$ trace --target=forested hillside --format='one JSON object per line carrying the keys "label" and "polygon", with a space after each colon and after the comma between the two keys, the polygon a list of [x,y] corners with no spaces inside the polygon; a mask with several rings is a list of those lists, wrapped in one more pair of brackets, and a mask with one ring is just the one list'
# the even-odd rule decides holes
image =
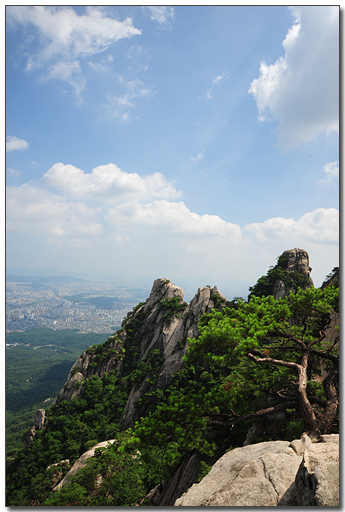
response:
{"label": "forested hillside", "polygon": [[18,450],[22,449],[23,443],[23,431],[31,427],[34,413],[41,408],[48,408],[63,385],[69,370],[81,351],[96,343],[101,343],[104,339],[105,334],[80,334],[73,330],[34,329],[26,332],[12,332],[6,334],[6,344],[11,345],[6,348],[6,452],[8,457],[13,457]]}
{"label": "forested hillside", "polygon": [[[321,289],[314,288],[309,273],[309,259],[304,251],[297,249],[284,252],[277,262],[250,290],[249,298],[227,301],[216,288],[201,288],[189,306],[183,302],[183,291],[165,279],[155,281],[150,297],[127,314],[120,330],[102,344],[91,347],[77,359],[55,404],[47,410],[43,429],[36,429],[33,441],[12,460],[8,461],[7,478],[7,505],[95,506],[171,505],[193,483],[200,480],[222,454],[244,444],[270,440],[293,440],[305,432],[316,441],[321,434],[339,432],[338,402],[339,292],[337,280],[338,270],[334,268]],[[108,440],[112,442],[101,446],[77,473],[62,481],[79,457],[97,444]]]}

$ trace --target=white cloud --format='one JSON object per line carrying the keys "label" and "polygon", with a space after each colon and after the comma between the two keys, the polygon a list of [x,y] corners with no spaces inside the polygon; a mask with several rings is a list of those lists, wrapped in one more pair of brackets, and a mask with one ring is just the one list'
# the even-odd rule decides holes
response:
{"label": "white cloud", "polygon": [[[228,72],[221,75],[219,75],[215,78],[212,80],[212,84],[215,85],[222,81],[223,80],[228,78],[229,73]],[[214,98],[212,88],[208,89],[206,94],[206,99],[210,99],[209,100]],[[201,99],[205,97],[205,96],[200,96],[199,99]]]}
{"label": "white cloud", "polygon": [[296,19],[292,26],[289,30],[283,43],[285,55],[281,57],[273,64],[268,64],[263,60],[260,65],[260,76],[252,82],[249,91],[255,98],[259,114],[259,120],[263,121],[268,116],[278,121],[276,131],[279,145],[285,149],[289,149],[300,144],[311,140],[322,131],[327,134],[338,130],[339,118],[338,86],[339,82],[339,9],[335,6],[299,6],[290,8]]}
{"label": "white cloud", "polygon": [[193,236],[221,236],[232,237],[234,241],[241,239],[241,230],[239,226],[225,221],[218,216],[206,214],[202,215],[193,212],[182,202],[170,202],[166,200],[157,200],[147,204],[142,204],[137,201],[133,201],[111,208],[106,218],[110,222],[116,225],[122,225],[142,226],[162,230],[167,233],[178,234]]}
{"label": "white cloud", "polygon": [[63,81],[67,81],[73,87],[75,94],[77,98],[77,103],[79,106],[83,103],[82,94],[86,86],[86,81],[82,74],[80,64],[77,60],[72,62],[59,62],[54,65],[48,74],[42,77],[40,81],[47,81],[50,79],[57,79]]}
{"label": "white cloud", "polygon": [[[144,86],[143,82],[141,82],[137,77],[135,80],[126,82],[127,92],[120,96],[107,95],[106,98],[108,101],[106,108],[109,110],[110,114],[113,118],[120,117],[124,120],[129,120],[130,118],[128,111],[128,109],[132,109],[136,107],[135,98],[151,98],[154,94],[150,89]],[[119,81],[123,83],[125,81],[120,76]]]}
{"label": "white cloud", "polygon": [[111,68],[108,66],[102,63],[98,63],[88,62],[89,65],[94,71],[99,72],[108,72]]}
{"label": "white cloud", "polygon": [[228,73],[223,73],[225,74],[219,75],[214,79],[212,80],[212,84],[216,84],[220,82],[221,80],[229,78],[228,77]]}
{"label": "white cloud", "polygon": [[101,233],[102,229],[101,224],[95,219],[99,210],[89,207],[83,203],[75,202],[77,203],[69,202],[63,197],[51,193],[30,183],[27,183],[18,187],[8,187],[6,191],[6,227],[8,233],[15,232],[29,232],[33,234],[43,234],[50,237],[60,237],[64,236],[65,240],[72,239],[76,237],[79,239],[93,237]]}
{"label": "white cloud", "polygon": [[299,241],[299,243],[314,242],[325,244],[337,244],[339,241],[339,213],[336,209],[332,208],[327,209],[323,208],[319,208],[311,212],[307,213],[296,221],[291,218],[287,219],[279,217],[269,219],[261,223],[252,223],[244,226],[243,230],[254,235],[260,242],[264,242],[268,240],[278,239],[287,241],[292,240]]}
{"label": "white cloud", "polygon": [[196,157],[191,157],[190,160],[192,163],[198,163],[204,159],[204,157],[205,149],[203,149]]}
{"label": "white cloud", "polygon": [[327,183],[334,182],[335,179],[338,183],[339,175],[339,163],[336,161],[331,163],[327,163],[323,168],[323,169],[326,174],[326,178],[322,180],[319,180],[319,183]]}
{"label": "white cloud", "polygon": [[42,48],[36,53],[30,56],[27,69],[39,67],[57,56],[68,57],[73,59],[97,54],[107,49],[110,45],[119,40],[141,34],[141,31],[133,26],[131,17],[121,22],[106,15],[106,11],[98,7],[87,7],[85,15],[78,15],[75,10],[70,7],[30,6],[10,6],[7,10],[7,20],[11,26],[16,23],[26,26],[33,26],[38,32]]}
{"label": "white cloud", "polygon": [[10,151],[27,149],[29,145],[29,144],[26,140],[17,138],[16,136],[7,136],[6,139],[6,152],[10,152]]}
{"label": "white cloud", "polygon": [[15,178],[19,178],[23,173],[23,172],[16,169],[11,168],[7,168],[6,171],[9,175]]}
{"label": "white cloud", "polygon": [[[7,21],[9,29],[18,25],[24,26],[31,35],[31,42],[39,44],[38,50],[33,49],[33,45],[28,44],[27,50],[28,58],[26,70],[30,71],[47,65],[48,71],[43,74],[42,79],[47,80],[53,78],[65,81],[71,84],[77,95],[79,105],[81,100],[81,92],[85,87],[85,81],[81,74],[80,61],[105,51],[113,44],[121,39],[128,38],[141,34],[140,30],[134,27],[131,18],[126,18],[123,22],[107,16],[105,8],[86,6],[86,14],[78,15],[75,10],[70,7],[30,6],[9,6],[6,11],[7,15]],[[34,28],[34,32],[29,31]]]}
{"label": "white cloud", "polygon": [[163,6],[147,6],[147,8],[150,12],[150,16],[151,20],[156,21],[159,23],[160,27],[166,26],[167,25],[172,21],[174,21],[174,9],[173,7]]}
{"label": "white cloud", "polygon": [[101,198],[110,202],[117,202],[132,199],[146,200],[158,197],[160,198],[171,199],[179,197],[182,193],[173,186],[172,182],[168,182],[162,174],[157,172],[142,178],[138,173],[126,173],[114,164],[101,165],[93,169],[90,173],[86,173],[82,170],[72,165],[66,165],[62,163],[56,163],[44,175],[42,180],[45,186],[52,187],[61,190],[66,194],[74,198],[96,200]]}

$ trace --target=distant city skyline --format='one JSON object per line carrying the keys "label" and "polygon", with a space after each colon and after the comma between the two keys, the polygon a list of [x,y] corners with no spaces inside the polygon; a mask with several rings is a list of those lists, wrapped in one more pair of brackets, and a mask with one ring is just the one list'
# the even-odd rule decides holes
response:
{"label": "distant city skyline", "polygon": [[334,5],[276,6],[27,6],[14,4],[6,8],[6,264],[10,268],[54,270],[66,275],[103,277],[123,282],[130,279],[138,281],[165,277],[183,287],[183,282],[216,285],[220,289],[248,290],[284,250],[300,247],[309,253],[314,285],[319,286],[339,260],[339,7]]}
{"label": "distant city skyline", "polygon": [[23,276],[23,282],[19,277],[9,276],[6,285],[6,332],[21,331],[38,328],[63,329],[76,329],[82,333],[113,333],[115,326],[120,326],[124,317],[139,302],[146,299],[143,292],[139,293],[129,289],[121,289],[110,284],[90,281],[82,281],[50,279],[37,279],[33,277],[31,282]]}

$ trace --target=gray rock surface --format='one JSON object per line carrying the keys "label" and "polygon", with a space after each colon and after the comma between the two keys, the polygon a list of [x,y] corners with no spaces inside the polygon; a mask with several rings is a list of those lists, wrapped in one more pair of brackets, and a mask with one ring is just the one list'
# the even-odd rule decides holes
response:
{"label": "gray rock surface", "polygon": [[97,444],[91,449],[85,452],[74,464],[71,469],[63,479],[59,483],[59,484],[54,487],[53,491],[59,490],[70,481],[70,478],[86,465],[86,460],[91,457],[93,457],[97,448],[106,448],[109,444],[113,444],[115,442],[115,438],[110,440],[101,442]]}
{"label": "gray rock surface", "polygon": [[45,411],[44,409],[40,409],[35,413],[34,418],[34,424],[31,428],[26,437],[24,443],[24,448],[26,449],[32,443],[34,438],[36,434],[36,430],[42,430],[44,427],[45,415]]}
{"label": "gray rock surface", "polygon": [[[141,416],[146,414],[145,406],[138,408],[137,401],[150,391],[158,389],[166,389],[173,375],[181,368],[187,347],[187,339],[198,336],[198,324],[201,316],[205,313],[210,311],[215,306],[211,296],[216,296],[225,303],[227,299],[215,288],[199,288],[197,293],[189,305],[183,303],[183,290],[172,283],[167,279],[159,279],[154,282],[150,296],[143,307],[144,312],[150,312],[142,329],[141,358],[145,358],[152,350],[159,349],[163,352],[164,361],[159,371],[157,381],[152,385],[144,378],[141,384],[131,390],[121,421],[121,429],[132,427]],[[185,304],[185,308],[177,315],[169,319],[164,319],[164,311],[161,306],[161,301],[178,297],[181,305]]]}
{"label": "gray rock surface", "polygon": [[36,432],[35,430],[35,426],[32,426],[25,439],[24,444],[24,448],[26,449],[32,443]]}
{"label": "gray rock surface", "polygon": [[[169,279],[163,278],[154,281],[150,295],[144,304],[135,311],[129,312],[123,323],[123,330],[108,338],[107,347],[110,357],[104,357],[96,366],[89,364],[95,362],[95,356],[89,351],[84,351],[78,360],[73,364],[63,388],[54,400],[53,405],[62,400],[72,400],[79,397],[82,393],[84,379],[92,375],[102,376],[111,370],[119,370],[121,375],[122,362],[121,351],[128,349],[129,339],[126,330],[126,324],[138,315],[144,316],[145,320],[138,330],[137,339],[139,339],[140,359],[146,358],[152,350],[160,350],[164,359],[155,382],[147,382],[146,376],[131,391],[121,419],[121,429],[126,429],[133,426],[136,420],[146,414],[149,403],[138,407],[138,401],[148,392],[166,388],[174,374],[181,368],[187,347],[187,339],[198,336],[198,324],[201,316],[213,308],[215,296],[218,303],[226,303],[226,299],[218,290],[216,286],[212,288],[208,287],[199,288],[197,293],[189,305],[184,302],[184,293],[182,289],[169,281]],[[179,314],[168,317],[161,301],[166,301],[177,297],[181,307]],[[112,355],[115,350],[117,356]]]}
{"label": "gray rock surface", "polygon": [[275,284],[274,285],[273,293],[275,300],[277,300],[283,298],[287,295],[286,288],[284,282],[281,280],[276,280]]}
{"label": "gray rock surface", "polygon": [[[309,257],[308,253],[303,249],[296,248],[284,251],[282,254],[283,258],[287,260],[287,271],[297,271],[309,277],[310,281],[310,286],[312,286],[313,282],[310,276],[312,269],[309,265]],[[276,300],[284,298],[289,294],[291,290],[286,287],[285,283],[281,280],[277,280],[274,285],[273,294]]]}
{"label": "gray rock surface", "polygon": [[45,417],[45,411],[44,409],[40,409],[35,413],[34,418],[34,424],[35,430],[42,430],[44,425]]}
{"label": "gray rock surface", "polygon": [[309,278],[312,270],[309,264],[309,256],[306,250],[295,248],[291,250],[287,250],[282,253],[283,257],[288,260],[287,266],[287,270],[297,270],[298,272],[306,274]]}
{"label": "gray rock surface", "polygon": [[237,448],[227,453],[216,462],[209,473],[199,484],[195,484],[175,502],[175,506],[275,506],[279,503],[286,504],[294,498],[294,488],[288,491],[294,482],[295,475],[302,460],[302,456],[297,456],[288,441],[276,441],[255,444]]}
{"label": "gray rock surface", "polygon": [[174,506],[224,506],[228,507],[287,506],[303,505],[308,506],[334,506],[339,505],[339,458],[338,435],[324,435],[319,443],[312,443],[308,436],[303,436],[302,440],[265,442],[234,449],[221,457],[213,466],[210,472],[199,484],[195,484],[176,501]]}
{"label": "gray rock surface", "polygon": [[312,444],[304,454],[303,459],[296,476],[297,498],[297,505],[308,506],[319,506],[323,507],[328,506],[339,506],[339,438],[337,443],[333,438],[327,442]]}
{"label": "gray rock surface", "polygon": [[312,442],[310,438],[309,438],[307,434],[303,434],[301,438],[302,439],[297,439],[292,441],[289,446],[293,448],[297,455],[303,455],[305,451],[310,445]]}

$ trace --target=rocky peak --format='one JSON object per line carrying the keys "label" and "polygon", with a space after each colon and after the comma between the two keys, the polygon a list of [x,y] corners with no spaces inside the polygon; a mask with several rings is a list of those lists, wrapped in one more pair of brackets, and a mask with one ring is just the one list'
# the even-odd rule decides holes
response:
{"label": "rocky peak", "polygon": [[[285,261],[285,270],[289,273],[295,271],[309,278],[309,286],[313,285],[310,275],[312,269],[309,265],[309,254],[305,250],[297,248],[292,249],[284,251],[280,257]],[[294,288],[292,287],[281,279],[277,279],[274,283],[273,294],[275,299],[285,298]]]}
{"label": "rocky peak", "polygon": [[141,383],[133,387],[128,399],[121,421],[121,428],[126,429],[134,425],[134,422],[147,413],[150,403],[149,401],[138,407],[139,400],[159,390],[164,390],[168,385],[173,375],[181,368],[187,348],[187,339],[198,336],[198,326],[201,316],[215,307],[215,302],[226,304],[226,300],[216,287],[199,288],[197,293],[189,305],[183,302],[183,291],[168,280],[160,279],[155,281],[150,295],[143,308],[143,313],[149,315],[140,330],[142,334],[140,343],[141,353],[141,359],[146,359],[154,351],[160,351],[162,362],[154,381],[148,382],[147,375],[143,378]]}
{"label": "rocky peak", "polygon": [[182,303],[184,299],[184,293],[182,289],[174,284],[170,282],[170,280],[165,278],[161,278],[155,280],[153,284],[149,298],[146,301],[144,308],[145,311],[150,307],[162,300],[170,299],[175,297],[179,298]]}
{"label": "rocky peak", "polygon": [[295,270],[308,276],[309,278],[312,269],[309,265],[309,255],[305,250],[297,248],[292,249],[284,251],[282,255],[287,261],[287,271]]}
{"label": "rocky peak", "polygon": [[72,366],[64,386],[53,403],[63,400],[73,400],[82,394],[84,380],[92,375],[102,376],[112,370],[118,371],[121,377],[128,377],[139,364],[145,363],[145,372],[136,376],[136,381],[130,392],[121,420],[121,428],[126,429],[134,425],[135,421],[147,413],[154,402],[156,393],[166,388],[174,374],[181,368],[189,339],[198,336],[198,326],[201,316],[214,308],[226,303],[226,299],[218,290],[216,286],[199,288],[189,305],[184,302],[184,291],[165,277],[154,281],[151,292],[145,303],[141,303],[128,313],[122,324],[122,329],[109,338],[103,345],[89,347]]}

